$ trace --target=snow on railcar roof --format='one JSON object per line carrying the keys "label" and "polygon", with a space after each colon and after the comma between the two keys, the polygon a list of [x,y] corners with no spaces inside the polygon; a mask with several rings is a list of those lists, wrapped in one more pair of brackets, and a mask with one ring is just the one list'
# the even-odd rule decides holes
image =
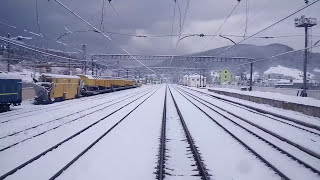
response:
{"label": "snow on railcar roof", "polygon": [[22,80],[22,78],[16,74],[15,73],[1,72],[0,70],[0,79],[17,79]]}
{"label": "snow on railcar roof", "polygon": [[65,75],[53,74],[49,74],[45,73],[41,75],[44,76],[42,75],[51,77],[60,78],[68,78],[79,79],[81,78],[75,75]]}

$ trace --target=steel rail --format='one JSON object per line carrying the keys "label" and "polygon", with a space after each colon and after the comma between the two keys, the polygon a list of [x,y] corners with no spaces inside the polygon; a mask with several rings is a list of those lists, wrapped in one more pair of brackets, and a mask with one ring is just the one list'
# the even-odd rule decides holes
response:
{"label": "steel rail", "polygon": [[199,172],[199,174],[202,178],[204,180],[209,180],[210,178],[210,176],[207,171],[199,153],[189,130],[186,124],[181,112],[173,95],[169,86],[169,91],[173,100],[175,107],[179,116],[179,118],[186,136],[190,148],[194,158],[196,162],[197,168]]}
{"label": "steel rail", "polygon": [[166,141],[166,121],[167,115],[166,117],[167,111],[166,112],[167,106],[167,86],[166,86],[164,102],[162,118],[161,133],[160,141],[159,156],[157,168],[157,179],[159,180],[163,180],[165,176],[165,161]]}
{"label": "steel rail", "polygon": [[217,96],[210,94],[209,94],[202,92],[191,89],[190,90],[202,93],[215,98],[218,99],[226,101],[232,103],[240,105],[250,109],[252,109],[261,113],[268,114],[269,114],[278,118],[284,119],[288,121],[290,121],[303,126],[314,129],[320,131],[320,127],[316,125],[305,122],[289,117],[279,114],[275,113],[265,110],[255,107],[238,102],[237,102],[230,100]]}
{"label": "steel rail", "polygon": [[115,124],[104,133],[92,143],[79,154],[74,158],[67,164],[63,167],[51,177],[50,176],[49,180],[53,180],[57,178],[59,176],[74,163],[82,156],[87,152],[96,144],[102,139],[115,128],[122,122],[133,112],[141,105],[146,101],[153,95],[156,93],[159,88],[151,94],[128,113]]}
{"label": "steel rail", "polygon": [[293,146],[310,155],[318,159],[320,159],[320,154],[310,149],[300,145],[294,142],[293,141],[283,137],[261,126],[246,119],[238,115],[220,107],[211,103],[211,105],[212,105],[221,110],[226,112],[239,119],[267,133],[279,139],[280,140],[285,142]]}
{"label": "steel rail", "polygon": [[[310,165],[302,160],[296,157],[287,151],[271,142],[259,135],[248,129],[226,116],[221,113],[210,107],[204,103],[200,101],[201,100],[213,106],[216,107],[215,105],[201,98],[197,97],[196,96],[192,97],[192,95],[187,93],[188,92],[183,92],[186,94],[190,97],[207,107],[216,113],[227,119],[237,126],[238,126],[254,136],[263,141],[272,147],[284,154],[296,161],[307,168],[311,169],[313,172],[318,174],[319,175],[320,175],[320,171]],[[201,99],[199,100],[197,99]]]}
{"label": "steel rail", "polygon": [[[284,121],[288,121],[287,119],[283,119],[279,117],[276,116],[276,118],[272,117],[269,116],[264,113],[260,112],[254,109],[257,109],[255,108],[250,108],[250,106],[245,106],[241,105],[241,103],[234,102],[233,104],[232,102],[222,99],[223,98],[219,99],[217,98],[212,95],[199,91],[187,88],[186,89],[194,91],[205,95],[213,99],[216,99],[226,103],[237,107],[253,113],[263,116],[268,118],[279,122],[296,128],[313,134],[319,136],[320,136],[320,133],[312,131],[311,131],[305,128],[310,128],[305,126],[304,126],[300,124],[290,121],[288,122],[294,123],[299,125],[301,126],[298,126]],[[299,127],[302,126],[304,127]]]}
{"label": "steel rail", "polygon": [[230,131],[217,121],[206,112],[189,99],[182,94],[178,91],[182,96],[192,104],[199,110],[203,113],[216,124],[220,127],[227,133],[241,144],[247,149],[251,152],[257,157],[264,163],[272,169],[282,178],[286,180],[290,180],[290,178],[288,177],[278,169],[274,166],[268,161],[259,154],[244,142]]}
{"label": "steel rail", "polygon": [[[0,180],[2,180],[13,174],[20,169],[21,169],[29,164],[30,164],[35,161],[41,157],[45,155],[49,152],[57,148],[66,142],[81,134],[92,127],[96,125],[100,122],[124,108],[141,98],[147,94],[153,91],[152,89],[151,91],[146,93],[132,101],[119,108],[111,113],[93,123],[86,127],[82,129],[76,133],[60,142],[48,149],[34,157],[16,167],[15,168],[0,176]],[[158,87],[154,93],[159,89]]]}

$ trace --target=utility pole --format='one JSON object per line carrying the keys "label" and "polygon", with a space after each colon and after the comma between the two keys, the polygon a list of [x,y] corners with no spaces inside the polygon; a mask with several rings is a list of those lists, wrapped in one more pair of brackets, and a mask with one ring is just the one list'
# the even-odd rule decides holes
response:
{"label": "utility pole", "polygon": [[204,74],[204,70],[202,70],[203,79],[202,77],[203,84],[202,82],[203,86],[204,88],[205,86],[205,82],[204,81],[205,77]]}
{"label": "utility pole", "polygon": [[305,49],[303,67],[303,90],[301,94],[302,97],[307,97],[307,64],[309,56],[308,55],[309,50],[307,49],[308,45],[308,37],[309,39],[308,32],[308,28],[316,25],[317,23],[317,22],[316,18],[306,18],[305,16],[301,16],[301,18],[296,18],[295,21],[295,26],[298,27],[304,27],[305,29]]}
{"label": "utility pole", "polygon": [[[9,43],[6,47],[7,53],[7,71],[10,72],[10,47]],[[8,33],[7,36],[8,39],[10,39],[10,33]]]}
{"label": "utility pole", "polygon": [[93,57],[92,60],[92,77],[94,74],[94,66]]}
{"label": "utility pole", "polygon": [[126,69],[127,78],[128,80],[128,69]]}
{"label": "utility pole", "polygon": [[72,75],[71,68],[71,60],[69,58],[69,75]]}
{"label": "utility pole", "polygon": [[199,74],[200,76],[200,88],[201,86],[201,69]]}
{"label": "utility pole", "polygon": [[95,64],[96,76],[98,76],[98,67],[97,63]]}
{"label": "utility pole", "polygon": [[86,46],[84,43],[82,46],[82,50],[83,60],[85,60],[83,64],[84,64],[84,69],[83,67],[84,73],[86,76],[87,67],[86,69],[87,64],[86,59],[87,59],[86,54]]}
{"label": "utility pole", "polygon": [[253,79],[253,62],[251,62],[250,65],[250,84],[249,91],[252,91]]}

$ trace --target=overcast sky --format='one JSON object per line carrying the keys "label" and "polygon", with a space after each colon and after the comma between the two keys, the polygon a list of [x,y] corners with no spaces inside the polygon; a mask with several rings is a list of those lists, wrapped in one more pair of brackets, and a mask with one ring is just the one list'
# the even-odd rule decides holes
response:
{"label": "overcast sky", "polygon": [[[174,0],[112,0],[111,4],[106,0],[104,11],[104,19],[103,24],[104,30],[114,41],[108,41],[99,34],[91,32],[73,34],[63,37],[61,41],[78,48],[83,44],[87,45],[89,53],[123,53],[119,48],[124,48],[134,54],[187,54],[229,45],[230,41],[217,37],[190,37],[183,39],[176,47],[177,37],[173,38],[171,44],[171,37],[163,37],[159,38],[151,37],[146,38],[125,36],[107,33],[112,32],[145,35],[171,35],[173,15],[175,5]],[[23,40],[27,43],[42,47],[57,49],[65,51],[74,51],[74,50],[45,39],[36,37],[24,32],[26,30],[46,35],[49,39],[56,39],[61,34],[66,32],[65,27],[72,31],[79,30],[87,30],[91,28],[85,24],[60,6],[53,0],[38,0],[38,10],[41,33],[38,29],[36,14],[36,0],[1,0],[0,13],[0,21],[18,27],[14,29],[0,23],[0,35],[4,36],[9,33],[13,36],[19,35],[33,37],[33,40]],[[225,19],[233,7],[237,4],[237,0],[191,0],[187,12],[186,7],[188,0],[179,0],[181,15],[182,20],[186,11],[186,16],[182,34],[214,34]],[[292,12],[305,5],[304,0],[248,0],[249,6],[247,35],[250,35],[286,16]],[[59,0],[75,12],[98,28],[100,27],[102,6],[102,0]],[[320,19],[320,2],[303,11],[264,32],[259,36],[271,36],[304,35],[304,29],[294,27],[294,18],[303,15]],[[246,20],[246,1],[242,0],[219,34],[238,35],[244,35]],[[244,43],[260,45],[275,43],[282,43],[297,49],[304,47],[304,36],[297,37],[270,39],[250,39]],[[179,34],[179,16],[178,6],[176,5],[173,34]],[[313,37],[314,42],[320,39],[320,25],[312,28],[312,34],[319,37]],[[243,38],[231,38],[237,42]],[[312,51],[319,52],[320,47]]]}

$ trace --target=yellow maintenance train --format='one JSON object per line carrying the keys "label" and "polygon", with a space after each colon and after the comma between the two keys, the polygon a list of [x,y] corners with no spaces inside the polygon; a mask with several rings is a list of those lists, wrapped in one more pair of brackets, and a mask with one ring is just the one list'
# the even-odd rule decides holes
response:
{"label": "yellow maintenance train", "polygon": [[42,74],[36,84],[37,84],[36,89],[35,87],[36,95],[35,100],[37,104],[46,104],[58,101],[77,98],[79,97],[86,96],[94,95],[104,93],[137,87],[137,86],[134,80],[122,79],[112,79],[100,77],[96,77],[87,75],[79,75],[75,76],[67,75]]}

